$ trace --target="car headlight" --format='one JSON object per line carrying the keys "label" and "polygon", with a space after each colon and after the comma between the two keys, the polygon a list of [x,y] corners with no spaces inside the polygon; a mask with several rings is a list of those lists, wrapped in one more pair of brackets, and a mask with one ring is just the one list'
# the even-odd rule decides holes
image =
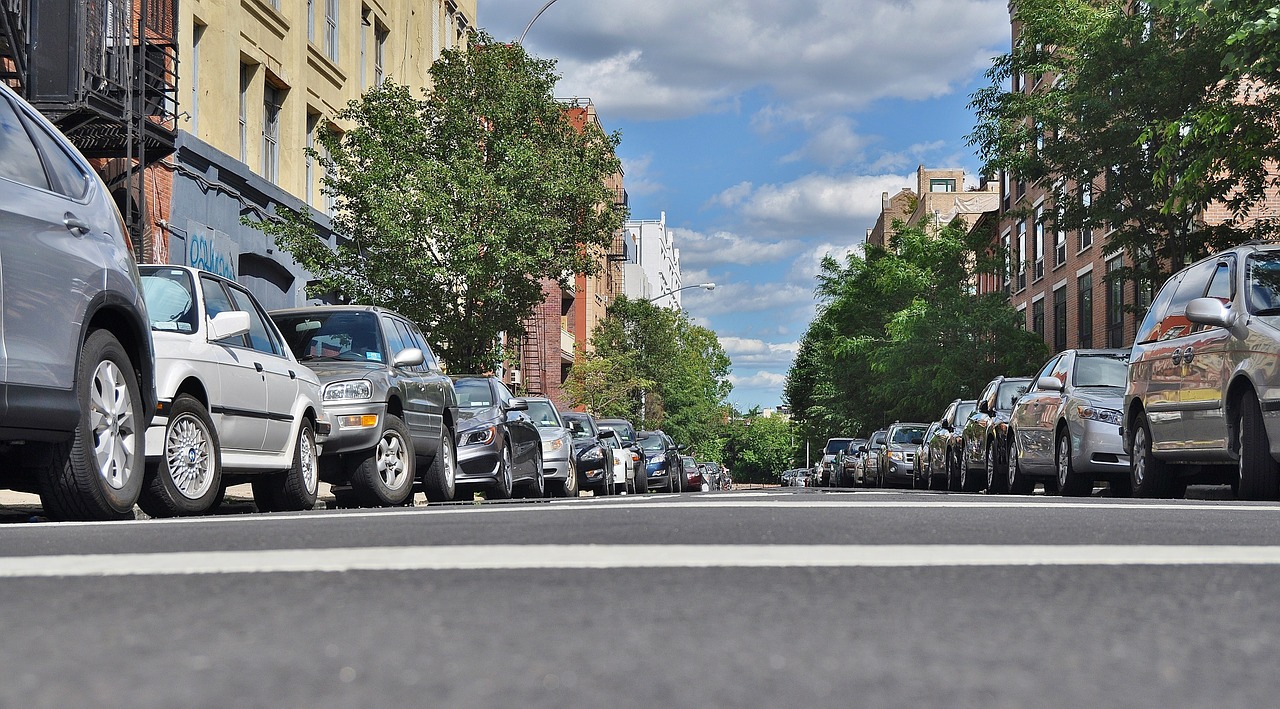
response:
{"label": "car headlight", "polygon": [[905,461],[906,456],[905,452],[901,451],[888,451],[888,457],[892,460],[901,461]]}
{"label": "car headlight", "polygon": [[591,461],[602,460],[604,456],[602,448],[594,447],[589,449],[581,456],[583,460],[587,460]]}
{"label": "car headlight", "polygon": [[544,454],[552,453],[560,450],[564,447],[564,443],[563,439],[556,439],[552,440],[544,440],[542,443],[542,447]]}
{"label": "car headlight", "polygon": [[496,436],[496,427],[492,426],[488,426],[483,428],[471,431],[464,434],[462,445],[482,445],[492,443]]}
{"label": "car headlight", "polygon": [[1116,410],[1097,408],[1086,406],[1077,406],[1077,413],[1081,419],[1095,420],[1116,425],[1121,425],[1122,419],[1122,413]]}
{"label": "car headlight", "polygon": [[334,382],[325,386],[322,398],[326,401],[336,401],[370,399],[372,395],[372,386],[368,380],[360,379]]}

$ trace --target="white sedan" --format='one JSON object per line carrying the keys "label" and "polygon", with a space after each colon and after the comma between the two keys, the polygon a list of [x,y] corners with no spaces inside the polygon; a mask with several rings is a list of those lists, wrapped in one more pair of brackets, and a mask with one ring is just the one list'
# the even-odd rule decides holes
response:
{"label": "white sedan", "polygon": [[152,330],[156,361],[157,414],[146,434],[147,474],[139,504],[151,516],[197,515],[211,512],[220,502],[226,485],[252,481],[255,502],[261,511],[299,510],[314,507],[318,490],[317,462],[320,442],[330,431],[323,407],[319,382],[313,372],[297,362],[271,320],[249,291],[235,282],[198,269],[168,265],[139,266]]}

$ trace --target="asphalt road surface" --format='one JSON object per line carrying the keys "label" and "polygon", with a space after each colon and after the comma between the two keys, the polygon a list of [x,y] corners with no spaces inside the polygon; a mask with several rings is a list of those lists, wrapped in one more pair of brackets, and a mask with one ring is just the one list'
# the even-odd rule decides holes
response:
{"label": "asphalt road surface", "polygon": [[0,524],[0,707],[1215,707],[1271,707],[1280,695],[1280,506],[1224,500],[1157,501],[787,489],[781,490],[259,515],[234,513],[183,521]]}

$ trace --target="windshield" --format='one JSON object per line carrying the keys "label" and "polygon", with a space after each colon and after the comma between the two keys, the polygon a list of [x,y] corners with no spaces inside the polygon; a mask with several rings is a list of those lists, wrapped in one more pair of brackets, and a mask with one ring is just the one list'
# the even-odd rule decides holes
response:
{"label": "windshield", "polygon": [[829,440],[824,451],[828,455],[834,455],[846,449],[850,439],[833,439]]}
{"label": "windshield", "polygon": [[1121,388],[1125,387],[1127,378],[1127,355],[1086,355],[1077,358],[1074,367],[1073,377],[1074,385],[1078,387],[1114,387]]}
{"label": "windshield", "polygon": [[602,426],[606,426],[614,431],[617,435],[620,441],[627,443],[634,443],[636,440],[636,434],[635,430],[631,424],[624,420],[603,420],[598,422]]}
{"label": "windshield", "polygon": [[585,416],[580,414],[564,414],[563,418],[566,427],[570,432],[573,438],[577,439],[592,438],[589,419]]}
{"label": "windshield", "polygon": [[891,443],[896,444],[910,444],[913,438],[922,436],[927,428],[923,426],[905,426],[894,429],[893,435]]}
{"label": "windshield", "polygon": [[1005,381],[999,387],[995,403],[998,410],[1012,410],[1018,398],[1027,391],[1029,384],[1027,381]]}
{"label": "windshield", "polygon": [[976,402],[969,402],[965,403],[957,404],[956,415],[956,423],[962,426],[976,408]]}
{"label": "windshield", "polygon": [[528,400],[528,414],[536,426],[541,428],[564,427],[556,409],[549,401]]}
{"label": "windshield", "polygon": [[1280,315],[1280,252],[1272,251],[1252,254],[1248,259],[1247,274],[1247,283],[1248,305],[1250,312],[1261,315]]}
{"label": "windshield", "polygon": [[162,268],[142,271],[141,279],[146,306],[152,329],[156,330],[189,333],[194,332],[197,324],[197,310],[194,306],[193,285],[189,272],[181,269]]}
{"label": "windshield", "polygon": [[662,451],[664,448],[663,440],[655,434],[650,436],[639,438],[639,443],[642,449],[647,453],[654,453]]}
{"label": "windshield", "polygon": [[376,313],[368,311],[319,311],[315,312],[272,316],[298,361],[332,360],[384,362],[385,358]]}

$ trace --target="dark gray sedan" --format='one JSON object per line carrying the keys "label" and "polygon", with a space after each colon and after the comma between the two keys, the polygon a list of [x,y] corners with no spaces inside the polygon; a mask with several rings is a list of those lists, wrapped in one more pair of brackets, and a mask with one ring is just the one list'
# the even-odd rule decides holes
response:
{"label": "dark gray sedan", "polygon": [[457,436],[459,467],[458,483],[467,487],[482,487],[489,499],[509,499],[516,493],[523,497],[543,497],[545,489],[541,435],[527,413],[529,406],[525,400],[514,397],[502,382],[494,377],[472,376],[456,376],[453,383],[458,397],[459,424]]}

